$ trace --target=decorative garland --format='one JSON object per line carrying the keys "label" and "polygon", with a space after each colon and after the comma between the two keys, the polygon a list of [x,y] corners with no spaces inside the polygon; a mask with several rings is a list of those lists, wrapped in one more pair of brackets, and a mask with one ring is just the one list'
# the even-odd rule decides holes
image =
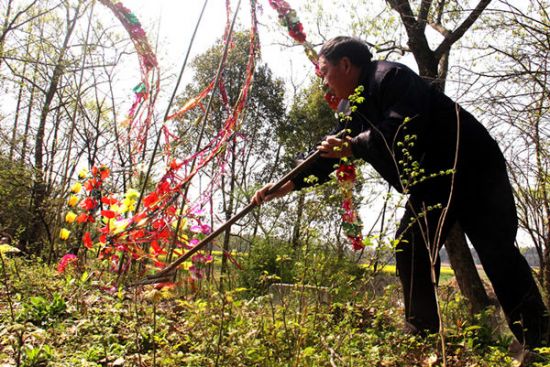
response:
{"label": "decorative garland", "polygon": [[[353,204],[353,189],[356,179],[355,166],[348,158],[342,158],[336,171],[336,175],[340,188],[342,194],[344,198],[342,204],[342,227],[354,250],[360,250],[364,248],[363,239],[361,232],[363,226],[359,216]],[[280,24],[287,28],[289,36],[298,43],[303,45],[306,55],[315,66],[317,76],[322,77],[319,69],[318,60],[318,55],[309,42],[307,42],[303,27],[294,9],[284,0],[269,0],[270,5],[278,12]],[[327,91],[324,97],[331,109],[336,110],[341,100],[329,91]],[[350,102],[357,104],[362,102],[360,95],[363,89],[359,87],[355,95],[350,97]],[[349,116],[341,116],[346,121],[352,118]]]}
{"label": "decorative garland", "polygon": [[[125,194],[114,194],[109,189],[110,169],[104,165],[94,166],[89,171],[85,169],[79,173],[79,179],[71,188],[72,193],[66,202],[69,210],[65,217],[66,227],[61,229],[59,235],[62,240],[69,242],[74,235],[86,250],[97,250],[98,258],[108,263],[113,272],[125,272],[132,261],[148,260],[146,264],[154,264],[148,269],[163,268],[166,264],[168,249],[174,248],[174,255],[179,256],[199,242],[211,229],[204,221],[202,206],[208,199],[204,193],[193,203],[186,197],[181,198],[186,204],[181,210],[175,206],[184,188],[201,169],[218,157],[218,163],[222,166],[210,183],[210,191],[216,185],[223,171],[224,156],[219,153],[232,151],[225,148],[228,143],[236,139],[236,130],[252,84],[257,50],[257,25],[255,0],[251,0],[251,22],[249,54],[244,82],[235,106],[229,106],[222,79],[218,84],[223,101],[229,116],[216,136],[196,153],[182,160],[168,159],[166,172],[157,184],[153,191],[144,196],[142,209],[135,211],[139,193],[131,188]],[[154,106],[148,81],[152,77],[151,72],[158,69],[156,58],[150,47],[145,33],[135,15],[120,3],[113,3],[108,0],[99,0],[112,11],[125,27],[136,48],[142,72],[142,82],[134,89],[135,97],[126,121],[132,131],[137,122],[136,110],[143,110],[143,104],[147,102],[147,115],[139,131],[147,131]],[[198,107],[202,108],[202,100],[215,90],[212,82],[200,93],[188,102],[178,111],[168,116],[167,121],[182,117],[189,111]],[[190,272],[191,279],[201,279],[204,265],[212,260],[209,256],[198,255],[182,267]],[[163,130],[167,146],[177,138],[165,123]],[[63,257],[59,265],[59,271],[64,271],[70,263],[75,263],[76,257]],[[232,46],[229,17],[225,33],[225,42]],[[131,137],[129,132],[128,141],[145,140],[144,134],[137,138]],[[230,11],[229,0],[226,0],[227,11]],[[192,169],[188,166],[196,160]]]}
{"label": "decorative garland", "polygon": [[345,234],[352,244],[352,248],[356,251],[364,249],[363,237],[361,231],[363,226],[360,218],[354,206],[353,199],[353,189],[355,185],[356,175],[355,165],[351,161],[343,157],[336,171],[336,175],[343,198],[341,208],[342,228]]}
{"label": "decorative garland", "polygon": [[[223,127],[214,138],[196,153],[182,160],[167,159],[167,171],[156,185],[155,189],[143,198],[143,208],[137,211],[135,207],[140,193],[132,189],[122,194],[115,194],[107,187],[111,172],[107,166],[101,165],[79,171],[79,180],[72,186],[67,203],[69,210],[65,217],[66,227],[60,230],[60,239],[69,241],[73,232],[86,251],[97,250],[99,260],[105,261],[113,272],[125,272],[133,261],[146,261],[155,268],[163,268],[166,264],[167,250],[174,245],[174,254],[178,256],[194,246],[212,229],[204,223],[203,204],[208,200],[204,194],[194,203],[184,196],[185,207],[178,209],[175,204],[181,192],[194,176],[217,157],[222,169],[218,170],[218,176],[223,174],[224,157],[219,153],[231,151],[223,148],[233,139],[252,84],[257,50],[257,25],[255,0],[251,0],[251,16],[250,45],[245,78],[239,97],[234,106],[228,106],[223,80],[218,85],[228,116]],[[135,46],[140,63],[142,80],[134,89],[135,97],[126,119],[129,129],[127,140],[133,143],[133,153],[141,151],[149,128],[154,107],[154,97],[158,92],[159,88],[157,59],[136,16],[119,2],[113,3],[108,0],[99,1],[109,8],[123,24]],[[315,64],[318,75],[317,53],[307,41],[303,28],[295,13],[284,0],[269,0],[271,5],[278,11],[282,23],[288,27],[290,36],[303,45],[308,58]],[[343,226],[355,249],[359,249],[360,233],[358,217],[352,207],[351,192],[353,182],[350,168],[340,169],[339,181],[343,187],[350,187],[349,200],[344,199]],[[195,97],[190,99],[181,109],[169,115],[167,121],[182,117],[188,112],[198,107],[203,108],[202,102],[216,87],[213,81]],[[192,279],[201,279],[203,266],[213,260],[209,256],[197,255],[182,267],[188,271]],[[77,264],[77,256],[68,254],[59,263],[58,271],[62,272],[71,264]],[[167,147],[177,137],[164,124],[163,129]],[[231,45],[231,33],[227,21],[225,42]],[[154,71],[158,74],[152,89],[149,81],[154,79]],[[210,191],[218,183],[215,176],[211,183]],[[229,19],[229,0],[225,0]],[[123,263],[124,254],[130,254]],[[190,169],[189,164],[194,161],[195,165]]]}
{"label": "decorative garland", "polygon": [[[277,11],[280,24],[287,28],[289,36],[304,47],[304,50],[309,60],[314,64],[316,75],[321,77],[321,74],[318,63],[318,55],[311,44],[306,39],[306,35],[304,31],[303,26],[299,19],[295,10],[291,8],[287,2],[283,0],[269,0],[270,5]],[[337,110],[341,98],[336,97],[331,91],[327,91],[324,96],[325,100],[332,110]]]}

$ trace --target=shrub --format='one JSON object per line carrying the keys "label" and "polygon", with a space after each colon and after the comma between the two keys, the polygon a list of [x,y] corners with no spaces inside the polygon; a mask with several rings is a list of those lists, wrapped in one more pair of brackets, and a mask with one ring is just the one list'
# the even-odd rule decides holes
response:
{"label": "shrub", "polygon": [[253,294],[264,294],[271,284],[279,282],[289,283],[294,281],[294,263],[292,255],[292,246],[288,243],[282,241],[261,239],[252,244],[247,257],[245,257],[242,265],[243,269],[239,273],[239,278],[241,286],[245,287]]}
{"label": "shrub", "polygon": [[6,198],[0,208],[0,231],[10,235],[13,238],[17,238],[20,233],[25,229],[27,224],[30,223],[31,215],[29,211],[29,205],[31,194],[32,172],[26,167],[10,161],[6,158],[0,155],[0,197]]}

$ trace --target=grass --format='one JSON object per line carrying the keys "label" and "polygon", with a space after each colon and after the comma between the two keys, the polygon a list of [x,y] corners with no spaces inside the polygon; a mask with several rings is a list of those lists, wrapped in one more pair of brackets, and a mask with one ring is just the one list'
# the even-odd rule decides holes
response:
{"label": "grass", "polygon": [[[321,303],[314,297],[304,293],[291,294],[276,304],[269,294],[249,296],[246,288],[234,288],[220,293],[213,282],[198,281],[173,288],[160,290],[150,286],[137,289],[112,288],[110,275],[101,273],[97,265],[88,264],[86,272],[71,270],[65,274],[58,274],[50,265],[11,258],[0,273],[3,278],[0,308],[0,365],[39,366],[231,366],[357,366],[409,367],[442,366],[438,335],[423,339],[402,333],[402,311],[400,289],[394,284],[387,285],[379,295],[359,291],[341,298],[338,285],[331,288],[333,300],[330,304]],[[447,366],[456,367],[513,366],[505,348],[509,340],[505,333],[501,337],[484,317],[469,317],[465,303],[452,287],[443,286],[440,293],[446,328]],[[355,280],[360,284],[372,281],[366,278]],[[346,279],[346,274],[340,274],[337,279]],[[387,267],[385,271],[392,273],[392,267]]]}

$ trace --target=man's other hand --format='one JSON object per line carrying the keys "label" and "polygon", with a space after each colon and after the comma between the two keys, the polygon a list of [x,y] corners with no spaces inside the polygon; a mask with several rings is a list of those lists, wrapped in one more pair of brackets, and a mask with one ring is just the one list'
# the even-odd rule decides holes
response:
{"label": "man's other hand", "polygon": [[284,196],[290,192],[294,189],[294,184],[292,181],[288,181],[283,185],[276,191],[268,194],[272,187],[273,187],[274,183],[269,183],[264,186],[255,193],[251,201],[255,203],[256,205],[260,205],[273,199]]}
{"label": "man's other hand", "polygon": [[327,158],[337,158],[350,157],[352,156],[351,143],[351,137],[346,137],[343,139],[336,138],[335,136],[329,136],[316,148],[321,152],[321,156]]}

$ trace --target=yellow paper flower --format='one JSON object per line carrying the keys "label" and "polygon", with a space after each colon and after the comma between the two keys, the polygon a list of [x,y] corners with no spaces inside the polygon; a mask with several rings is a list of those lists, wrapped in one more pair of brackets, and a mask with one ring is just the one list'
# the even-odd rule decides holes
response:
{"label": "yellow paper flower", "polygon": [[75,182],[71,187],[70,191],[75,194],[80,192],[82,188],[82,184],[79,182]]}
{"label": "yellow paper flower", "polygon": [[139,196],[139,192],[137,190],[133,189],[128,189],[128,190],[125,195],[126,199],[131,200],[137,200]]}
{"label": "yellow paper flower", "polygon": [[87,168],[83,168],[79,171],[78,176],[81,180],[82,179],[88,176],[89,172]]}
{"label": "yellow paper flower", "polygon": [[116,235],[122,233],[127,227],[129,223],[130,222],[126,219],[122,220],[118,220],[113,222],[112,225],[112,233]]}
{"label": "yellow paper flower", "polygon": [[120,212],[123,213],[130,211],[132,211],[132,213],[135,209],[135,204],[136,204],[135,200],[131,200],[126,198],[124,200],[123,198],[121,209],[120,207]]}
{"label": "yellow paper flower", "polygon": [[65,228],[62,228],[60,231],[59,236],[61,240],[67,240],[69,237],[71,232]]}
{"label": "yellow paper flower", "polygon": [[109,209],[115,212],[115,213],[120,214],[121,212],[121,208],[118,204],[114,204],[112,205],[111,205]]}
{"label": "yellow paper flower", "polygon": [[[185,230],[187,226],[187,218],[182,218],[180,221],[180,225],[179,230],[180,232]],[[173,220],[175,221],[172,221],[171,225],[174,230],[176,229],[178,222],[178,220]]]}
{"label": "yellow paper flower", "polygon": [[73,223],[75,220],[77,216],[77,214],[71,211],[69,211],[66,215],[65,217],[65,221],[68,223]]}
{"label": "yellow paper flower", "polygon": [[76,196],[75,195],[71,195],[69,198],[67,203],[69,207],[75,207],[78,203],[79,202],[79,198]]}

